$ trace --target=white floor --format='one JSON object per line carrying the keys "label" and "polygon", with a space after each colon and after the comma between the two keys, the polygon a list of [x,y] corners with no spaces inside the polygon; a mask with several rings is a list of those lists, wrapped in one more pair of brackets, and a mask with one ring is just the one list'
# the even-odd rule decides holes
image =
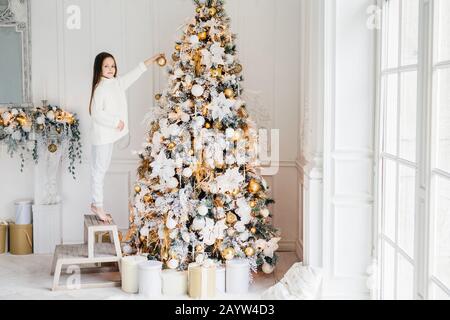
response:
{"label": "white floor", "polygon": [[[128,294],[122,291],[120,287],[114,288],[90,289],[63,291],[58,291],[54,292],[50,290],[53,278],[50,274],[52,259],[52,255],[37,255],[17,256],[8,254],[0,255],[0,300],[21,299],[41,300],[54,299],[75,299],[98,300],[123,299],[127,300],[134,299],[142,299],[140,295]],[[259,299],[261,293],[281,279],[287,270],[298,260],[295,253],[286,252],[286,253],[281,252],[278,266],[273,274],[267,275],[262,273],[255,275],[255,281],[250,287],[249,294],[238,296],[221,295],[215,298],[222,299]],[[172,297],[163,295],[163,299],[188,299],[188,296]],[[83,277],[90,277],[90,275],[83,275]]]}

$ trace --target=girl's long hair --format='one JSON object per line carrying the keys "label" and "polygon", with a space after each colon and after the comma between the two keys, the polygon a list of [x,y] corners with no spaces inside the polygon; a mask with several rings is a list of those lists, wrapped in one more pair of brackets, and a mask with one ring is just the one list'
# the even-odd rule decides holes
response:
{"label": "girl's long hair", "polygon": [[89,114],[91,114],[91,109],[93,97],[96,88],[100,81],[102,74],[102,69],[103,61],[107,58],[112,58],[116,67],[115,73],[114,76],[115,78],[117,75],[117,70],[118,70],[115,58],[110,54],[106,52],[101,52],[96,56],[93,68],[93,77],[91,94],[89,106]]}

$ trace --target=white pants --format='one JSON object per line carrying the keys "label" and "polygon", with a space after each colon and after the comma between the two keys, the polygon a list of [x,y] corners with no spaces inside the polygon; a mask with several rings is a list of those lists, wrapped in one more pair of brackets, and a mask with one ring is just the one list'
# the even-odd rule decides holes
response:
{"label": "white pants", "polygon": [[92,146],[91,171],[91,182],[92,204],[98,207],[103,207],[103,196],[104,178],[107,171],[110,165],[112,156],[113,148],[114,144],[112,142],[111,144],[99,145]]}

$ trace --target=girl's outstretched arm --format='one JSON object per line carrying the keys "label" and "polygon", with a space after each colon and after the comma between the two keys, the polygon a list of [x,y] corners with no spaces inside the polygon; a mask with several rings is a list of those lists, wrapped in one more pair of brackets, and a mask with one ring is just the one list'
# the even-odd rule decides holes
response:
{"label": "girl's outstretched arm", "polygon": [[158,54],[148,59],[143,62],[140,62],[138,66],[123,76],[118,78],[119,83],[121,87],[125,90],[127,90],[134,82],[138,80],[143,73],[148,70],[148,67],[156,61],[161,55],[162,54]]}

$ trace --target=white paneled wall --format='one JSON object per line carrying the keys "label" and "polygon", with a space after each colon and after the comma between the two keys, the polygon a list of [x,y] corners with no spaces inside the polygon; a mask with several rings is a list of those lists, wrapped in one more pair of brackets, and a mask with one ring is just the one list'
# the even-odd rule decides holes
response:
{"label": "white paneled wall", "polygon": [[[84,150],[83,165],[77,167],[77,181],[73,180],[64,170],[61,175],[61,188],[63,199],[63,238],[66,243],[77,242],[82,239],[82,215],[88,212],[90,200],[89,171],[90,146],[88,138],[89,126],[88,106],[94,57],[98,52],[105,51],[112,53],[117,59],[119,74],[126,72],[143,60],[158,52],[166,52],[170,58],[175,42],[181,35],[180,26],[194,14],[194,2],[187,0],[31,0],[33,87],[34,103],[39,104],[46,90],[49,103],[60,105],[80,116]],[[280,169],[278,175],[266,178],[273,188],[275,224],[283,230],[282,250],[294,250],[300,239],[300,230],[296,165],[299,110],[300,52],[300,1],[296,0],[227,0],[226,8],[232,19],[232,30],[238,34],[238,51],[244,67],[245,86],[250,101],[255,101],[253,107],[261,119],[268,115],[264,125],[270,128],[280,128]],[[139,149],[145,137],[146,128],[141,124],[145,113],[151,111],[154,94],[166,86],[166,75],[161,69],[153,67],[129,90],[128,97],[130,113],[130,136],[119,143],[114,151],[112,167],[106,178],[105,204],[121,227],[128,227],[128,202],[134,181],[138,161],[131,152]],[[3,182],[0,200],[0,217],[14,217],[12,201],[23,196],[32,196],[33,169],[29,167],[26,174],[20,175],[16,163],[5,159],[2,153],[0,176],[8,176],[13,183],[5,189]],[[67,8],[72,5],[79,6],[81,14],[81,27],[78,31],[66,28]]]}

